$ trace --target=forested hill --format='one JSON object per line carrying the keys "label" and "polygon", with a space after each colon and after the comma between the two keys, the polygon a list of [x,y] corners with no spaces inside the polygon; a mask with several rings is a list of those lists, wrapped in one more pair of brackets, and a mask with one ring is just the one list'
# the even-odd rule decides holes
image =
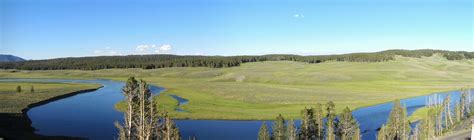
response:
{"label": "forested hill", "polygon": [[312,63],[320,63],[326,61],[339,61],[362,62],[377,62],[393,60],[396,55],[408,57],[414,57],[431,56],[434,54],[440,54],[449,60],[472,59],[474,58],[474,52],[456,51],[433,50],[429,50],[392,50],[370,53],[357,53],[334,55],[298,56],[300,55],[273,55],[251,56],[189,56],[167,55],[140,55],[118,56],[105,56],[91,57],[69,58],[62,58],[43,60],[34,60],[18,62],[0,62],[0,69],[11,69],[34,70],[47,70],[70,69],[93,70],[115,68],[139,68],[150,69],[170,67],[210,67],[215,68],[239,66],[240,64],[249,62],[268,61],[280,61],[284,60],[289,61],[296,61]]}
{"label": "forested hill", "polygon": [[0,62],[12,62],[25,61],[25,59],[15,56],[11,55],[0,54]]}

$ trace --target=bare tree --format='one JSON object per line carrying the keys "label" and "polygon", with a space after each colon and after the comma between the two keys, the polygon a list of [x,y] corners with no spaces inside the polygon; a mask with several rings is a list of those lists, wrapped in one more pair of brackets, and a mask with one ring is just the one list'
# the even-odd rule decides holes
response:
{"label": "bare tree", "polygon": [[127,104],[127,109],[124,115],[124,124],[122,125],[116,122],[116,125],[119,130],[119,134],[118,139],[123,140],[152,140],[157,139],[176,140],[180,140],[179,132],[178,128],[174,124],[174,123],[165,112],[162,118],[156,106],[151,97],[151,93],[148,86],[146,82],[142,80],[138,81],[132,77],[128,79],[128,80],[123,90],[125,97],[125,101]]}

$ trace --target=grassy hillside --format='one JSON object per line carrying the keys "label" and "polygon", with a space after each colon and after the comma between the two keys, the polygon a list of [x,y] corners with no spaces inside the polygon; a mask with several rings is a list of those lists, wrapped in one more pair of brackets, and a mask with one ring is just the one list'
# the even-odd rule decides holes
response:
{"label": "grassy hillside", "polygon": [[[42,101],[69,93],[81,90],[98,88],[100,85],[90,84],[86,84],[64,83],[48,83],[26,82],[0,82],[0,113],[21,113],[22,109],[26,108],[30,104],[36,103]],[[17,94],[16,90],[17,85],[22,87],[22,92]],[[34,86],[34,92],[32,93],[30,92],[31,86]]]}
{"label": "grassy hillside", "polygon": [[[134,76],[147,80],[149,83],[167,88],[166,94],[175,94],[190,100],[183,108],[190,112],[175,112],[170,108],[171,115],[177,118],[208,119],[272,119],[280,113],[288,117],[295,118],[300,116],[300,110],[306,107],[310,107],[317,103],[325,103],[331,100],[335,102],[337,111],[341,111],[346,105],[352,109],[391,101],[397,98],[405,98],[443,91],[454,90],[466,87],[474,87],[474,60],[461,60],[449,61],[440,56],[418,58],[398,57],[394,61],[378,62],[326,62],[318,64],[311,64],[299,62],[283,61],[272,61],[248,63],[238,67],[224,68],[168,68],[148,70],[136,69],[113,69],[90,71],[71,70],[49,71],[20,71],[16,72],[8,71],[0,72],[0,77],[70,78],[104,78],[120,80],[124,80],[129,76]],[[162,106],[175,106],[177,102],[169,101],[173,98],[158,98]]]}

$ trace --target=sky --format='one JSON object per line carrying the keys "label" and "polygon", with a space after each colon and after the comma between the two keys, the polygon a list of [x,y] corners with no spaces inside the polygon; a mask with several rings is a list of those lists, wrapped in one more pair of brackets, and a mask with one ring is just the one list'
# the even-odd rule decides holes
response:
{"label": "sky", "polygon": [[336,54],[356,52],[372,52],[390,49],[437,49],[459,51],[474,51],[473,0],[40,0],[0,0],[0,54],[12,54],[28,59],[46,59],[64,57],[74,57],[108,55],[158,54],[197,55],[224,55],[298,54],[303,55]]}

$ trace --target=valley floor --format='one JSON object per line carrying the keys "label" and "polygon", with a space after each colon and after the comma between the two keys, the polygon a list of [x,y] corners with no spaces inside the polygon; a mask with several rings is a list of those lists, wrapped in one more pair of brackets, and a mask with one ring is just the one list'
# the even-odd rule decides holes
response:
{"label": "valley floor", "polygon": [[[34,129],[31,125],[31,122],[26,113],[30,108],[48,103],[53,101],[71,96],[88,91],[99,89],[100,85],[92,84],[83,84],[61,83],[48,83],[26,82],[0,82],[0,138],[23,139],[75,139],[70,137],[41,136],[34,133]],[[17,85],[22,87],[22,92],[17,93],[16,89]],[[33,86],[34,88],[34,93],[29,89]]]}
{"label": "valley floor", "polygon": [[[218,119],[241,120],[261,120],[272,119],[281,113],[286,118],[297,119],[300,115],[300,111],[306,107],[311,107],[318,103],[324,104],[329,101],[334,101],[338,112],[347,106],[352,109],[388,102],[396,99],[406,98],[440,92],[474,87],[474,61],[470,60],[449,61],[439,56],[416,58],[398,57],[394,61],[366,63],[362,62],[328,62],[317,64],[311,64],[299,62],[281,61],[274,61],[247,63],[239,67],[223,68],[168,68],[148,70],[138,69],[111,69],[90,71],[72,70],[38,71],[20,71],[6,70],[0,71],[0,77],[11,78],[41,78],[92,79],[101,78],[125,81],[129,76],[133,76],[144,79],[151,84],[163,87],[167,89],[164,93],[156,98],[161,107],[167,109],[172,117],[179,119]],[[188,104],[181,107],[188,112],[178,112],[174,111],[178,103],[176,100],[165,94],[174,94],[189,100]]]}

